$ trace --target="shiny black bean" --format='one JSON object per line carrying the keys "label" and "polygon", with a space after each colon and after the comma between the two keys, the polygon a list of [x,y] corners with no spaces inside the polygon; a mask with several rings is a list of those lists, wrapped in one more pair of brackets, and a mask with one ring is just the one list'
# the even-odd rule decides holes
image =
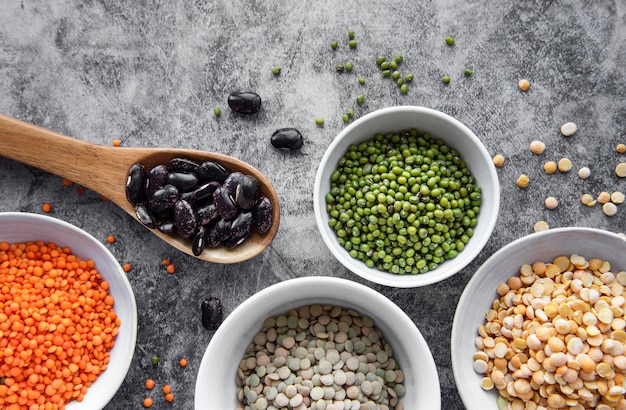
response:
{"label": "shiny black bean", "polygon": [[181,237],[188,240],[193,236],[197,229],[198,225],[192,208],[188,202],[184,200],[178,200],[174,206],[174,218],[176,230]]}
{"label": "shiny black bean", "polygon": [[273,207],[269,199],[263,196],[258,200],[253,209],[253,217],[256,230],[260,233],[266,233],[272,225],[273,219]]}
{"label": "shiny black bean", "polygon": [[178,188],[179,192],[188,192],[194,190],[198,185],[198,178],[196,174],[188,172],[171,172],[167,174],[166,183],[173,185]]}
{"label": "shiny black bean", "polygon": [[235,202],[224,185],[216,189],[213,195],[213,200],[218,212],[223,219],[230,219],[236,216],[238,211],[237,206]]}
{"label": "shiny black bean", "polygon": [[247,236],[251,233],[253,221],[253,217],[251,212],[241,212],[233,220],[231,226],[231,236],[236,237],[240,237]]}
{"label": "shiny black bean", "polygon": [[166,183],[165,181],[169,172],[168,166],[164,165],[157,165],[151,169],[148,175],[148,183],[147,192],[149,196],[153,192],[163,187]]}
{"label": "shiny black bean", "polygon": [[235,201],[240,208],[244,210],[248,210],[252,209],[258,197],[259,188],[259,184],[257,179],[250,175],[244,175],[240,181],[236,188],[235,195]]}
{"label": "shiny black bean", "polygon": [[217,330],[221,324],[223,319],[223,309],[221,301],[218,298],[212,297],[205,300],[201,303],[201,323],[204,328],[210,331]]}
{"label": "shiny black bean", "polygon": [[229,173],[222,165],[216,162],[212,161],[204,161],[200,166],[198,171],[198,175],[201,183],[203,183],[215,181],[221,184],[223,184],[227,177],[228,177]]}
{"label": "shiny black bean", "polygon": [[272,135],[271,139],[271,143],[274,147],[279,149],[294,150],[300,149],[303,145],[303,137],[299,130],[292,128],[283,128],[275,131]]}
{"label": "shiny black bean", "polygon": [[202,185],[192,192],[190,200],[195,204],[200,204],[206,201],[213,201],[213,195],[216,189],[222,185],[214,180],[213,182],[209,182]]}
{"label": "shiny black bean", "polygon": [[262,101],[260,96],[253,92],[232,92],[228,97],[228,104],[230,108],[234,111],[238,113],[245,114],[255,114],[260,110]]}
{"label": "shiny black bean", "polygon": [[130,169],[127,180],[126,187],[126,197],[129,202],[135,205],[141,202],[145,199],[145,192],[148,179],[145,167],[141,164],[134,164]]}
{"label": "shiny black bean", "polygon": [[148,204],[150,208],[153,212],[159,214],[168,211],[178,201],[179,197],[179,192],[177,188],[172,185],[168,184],[158,189],[151,194],[149,194],[148,200]]}
{"label": "shiny black bean", "polygon": [[235,199],[237,187],[242,181],[245,175],[240,172],[234,172],[229,174],[225,181],[223,185],[228,191],[231,196]]}
{"label": "shiny black bean", "polygon": [[160,222],[157,227],[157,229],[161,232],[165,234],[172,234],[176,232],[176,229],[174,221],[170,220]]}
{"label": "shiny black bean", "polygon": [[173,158],[170,162],[170,167],[172,171],[183,172],[188,172],[192,173],[197,174],[199,170],[199,164],[192,160],[185,158]]}
{"label": "shiny black bean", "polygon": [[203,251],[205,247],[206,241],[206,232],[204,227],[200,226],[197,231],[193,236],[192,243],[192,251],[195,256],[199,256]]}
{"label": "shiny black bean", "polygon": [[206,225],[217,218],[219,215],[216,205],[212,203],[196,208],[195,210],[197,223],[201,225]]}
{"label": "shiny black bean", "polygon": [[154,229],[157,223],[155,219],[145,203],[140,203],[135,206],[135,212],[138,220],[144,225],[149,228]]}

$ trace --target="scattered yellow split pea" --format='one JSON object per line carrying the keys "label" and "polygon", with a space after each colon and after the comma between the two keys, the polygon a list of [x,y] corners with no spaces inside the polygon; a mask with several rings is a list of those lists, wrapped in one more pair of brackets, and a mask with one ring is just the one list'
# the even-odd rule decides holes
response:
{"label": "scattered yellow split pea", "polygon": [[584,193],[581,198],[581,202],[585,205],[589,207],[591,207],[595,206],[597,202],[596,201],[591,194]]}
{"label": "scattered yellow split pea", "polygon": [[597,202],[601,204],[604,204],[610,201],[611,198],[609,193],[605,191],[604,191],[600,193],[597,198]]}
{"label": "scattered yellow split pea", "polygon": [[516,185],[521,188],[526,188],[529,184],[529,177],[525,174],[520,174],[516,181]]}
{"label": "scattered yellow split pea", "polygon": [[494,164],[496,167],[500,167],[504,164],[505,158],[500,154],[495,154],[492,159]]}
{"label": "scattered yellow split pea", "polygon": [[591,174],[591,172],[589,168],[587,167],[581,167],[578,172],[578,176],[582,179],[587,179]]}
{"label": "scattered yellow split pea", "polygon": [[558,205],[558,200],[554,197],[550,196],[545,199],[545,204],[546,208],[551,209],[555,209]]}
{"label": "scattered yellow split pea", "polygon": [[626,153],[626,144],[620,143],[616,145],[615,150],[619,153],[621,154]]}
{"label": "scattered yellow split pea", "polygon": [[547,222],[543,221],[538,221],[534,226],[534,232],[539,232],[544,231],[549,229],[549,226]]}
{"label": "scattered yellow split pea", "polygon": [[625,195],[621,192],[617,191],[611,194],[611,202],[613,202],[615,204],[619,204],[623,203],[625,199]]}
{"label": "scattered yellow split pea", "polygon": [[535,154],[539,155],[543,153],[546,147],[545,143],[541,142],[542,141],[535,140],[530,143],[530,151]]}
{"label": "scattered yellow split pea", "polygon": [[545,172],[548,174],[554,174],[557,170],[557,164],[553,161],[547,161],[544,165],[543,167]]}
{"label": "scattered yellow split pea", "polygon": [[569,172],[572,168],[572,161],[567,158],[561,158],[559,161],[557,166],[559,170],[560,171],[566,173],[564,172]]}
{"label": "scattered yellow split pea", "polygon": [[614,203],[610,202],[608,202],[603,205],[602,209],[606,216],[614,216],[617,212],[617,207]]}
{"label": "scattered yellow split pea", "polygon": [[529,81],[525,79],[522,79],[518,81],[518,85],[519,89],[523,91],[527,91],[530,87],[530,83]]}
{"label": "scattered yellow split pea", "polygon": [[626,177],[626,163],[622,162],[617,165],[615,169],[615,172],[618,177]]}
{"label": "scattered yellow split pea", "polygon": [[575,134],[577,130],[577,126],[576,124],[572,122],[568,122],[568,123],[563,124],[560,129],[562,135],[567,137],[571,136]]}

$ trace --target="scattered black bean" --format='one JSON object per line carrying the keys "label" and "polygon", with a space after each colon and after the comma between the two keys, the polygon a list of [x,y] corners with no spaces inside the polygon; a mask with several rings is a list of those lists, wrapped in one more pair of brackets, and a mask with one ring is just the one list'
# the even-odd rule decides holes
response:
{"label": "scattered black bean", "polygon": [[221,301],[218,298],[212,297],[205,300],[201,303],[201,309],[202,317],[201,322],[203,327],[208,330],[212,331],[217,329],[221,324],[223,319],[223,309]]}
{"label": "scattered black bean", "polygon": [[275,131],[272,135],[271,139],[271,143],[274,147],[279,149],[294,150],[300,149],[303,145],[303,137],[299,130],[292,128],[283,128]]}
{"label": "scattered black bean", "polygon": [[262,101],[260,96],[253,92],[232,92],[228,97],[228,104],[231,109],[236,112],[242,114],[255,114],[260,110]]}

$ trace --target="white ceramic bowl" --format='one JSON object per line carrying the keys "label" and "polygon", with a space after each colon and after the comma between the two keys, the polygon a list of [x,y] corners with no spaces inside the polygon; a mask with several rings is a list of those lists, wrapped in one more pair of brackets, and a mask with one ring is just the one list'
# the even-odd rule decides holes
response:
{"label": "white ceramic bowl", "polygon": [[393,355],[404,372],[406,393],[402,401],[407,409],[440,410],[440,390],[438,374],[431,352],[422,335],[408,316],[396,305],[384,296],[368,287],[349,280],[327,277],[306,277],[287,280],[264,289],[246,300],[227,316],[212,338],[201,361],[195,388],[195,410],[233,409],[237,406],[236,377],[239,364],[254,336],[261,329],[264,319],[303,305],[318,304],[329,304],[355,309],[362,315],[370,315],[393,350]]}
{"label": "white ceramic bowl", "polygon": [[614,233],[590,228],[557,228],[525,236],[503,247],[489,258],[476,272],[468,283],[458,303],[451,333],[451,356],[454,375],[459,393],[467,410],[496,410],[497,391],[484,391],[480,386],[481,376],[473,370],[473,356],[476,351],[475,344],[478,326],[484,323],[485,314],[491,307],[493,300],[497,297],[496,288],[500,283],[505,282],[512,276],[517,276],[521,264],[531,264],[537,261],[549,262],[561,255],[570,256],[575,253],[588,259],[599,258],[610,261],[613,273],[626,270],[626,260],[623,255],[626,251],[626,240]]}
{"label": "white ceramic bowl", "polygon": [[0,213],[0,241],[15,243],[34,241],[55,242],[58,246],[69,247],[74,255],[83,260],[91,259],[102,276],[110,285],[110,293],[115,299],[114,309],[121,322],[118,334],[110,354],[110,362],[107,368],[89,388],[82,402],[73,401],[66,405],[66,410],[87,410],[102,409],[112,398],[125,378],[134,353],[137,329],[137,313],[134,295],[126,276],[118,262],[105,246],[88,233],[66,222],[52,217],[35,214],[15,212]]}
{"label": "white ceramic bowl", "polygon": [[[490,155],[477,136],[468,128],[460,122],[447,114],[428,108],[408,106],[399,106],[378,110],[358,119],[348,126],[335,138],[326,151],[318,168],[314,188],[314,208],[317,225],[324,241],[334,256],[347,268],[358,275],[373,282],[384,285],[403,288],[423,286],[443,280],[458,272],[473,260],[483,248],[491,235],[498,216],[500,197],[498,177]],[[336,168],[338,161],[345,153],[349,146],[373,138],[376,133],[384,133],[401,131],[415,127],[420,133],[429,133],[434,137],[443,139],[447,145],[457,150],[469,168],[482,190],[482,202],[475,233],[463,250],[456,258],[446,261],[435,269],[424,274],[410,275],[398,275],[367,267],[362,261],[351,257],[347,251],[337,243],[337,237],[333,229],[328,225],[329,217],[326,208],[325,196],[330,190],[330,177]]]}

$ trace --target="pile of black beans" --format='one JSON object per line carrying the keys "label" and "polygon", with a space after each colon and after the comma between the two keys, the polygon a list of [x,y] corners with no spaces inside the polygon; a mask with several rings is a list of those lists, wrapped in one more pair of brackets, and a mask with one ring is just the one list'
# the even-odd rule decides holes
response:
{"label": "pile of black beans", "polygon": [[194,255],[199,256],[206,246],[215,248],[221,245],[232,250],[248,238],[254,229],[260,233],[266,233],[273,223],[273,206],[268,198],[261,195],[258,181],[255,177],[238,172],[230,172],[217,162],[207,161],[200,163],[184,158],[174,158],[167,164],[156,165],[148,171],[141,163],[134,164],[129,171],[126,187],[127,200],[134,205],[138,220],[148,228],[157,229],[166,234],[176,234],[190,242]]}

